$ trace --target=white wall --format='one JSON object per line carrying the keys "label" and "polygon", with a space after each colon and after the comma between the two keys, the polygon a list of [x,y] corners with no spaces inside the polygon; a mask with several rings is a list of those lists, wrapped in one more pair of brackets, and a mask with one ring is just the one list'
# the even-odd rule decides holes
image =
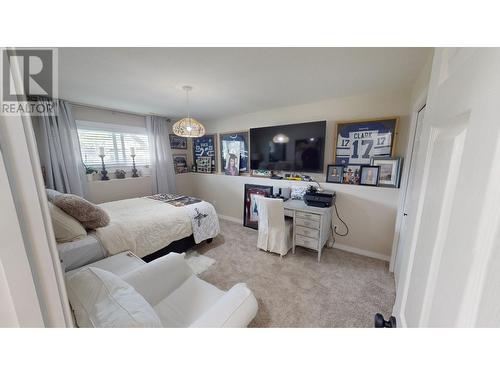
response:
{"label": "white wall", "polygon": [[[248,129],[254,127],[323,120],[327,120],[327,141],[325,155],[325,165],[332,164],[334,157],[334,146],[335,122],[340,121],[392,116],[400,116],[399,129],[396,140],[396,155],[404,156],[407,147],[408,127],[408,112],[411,90],[394,92],[380,93],[353,97],[337,98],[308,104],[279,108],[206,122],[207,133],[215,133]],[[321,184],[327,189],[337,191],[337,202],[340,214],[349,226],[350,232],[347,237],[337,237],[337,247],[389,260],[391,252],[396,212],[399,196],[399,189],[380,188],[333,184]],[[292,182],[242,176],[237,177],[225,176],[221,174],[212,175],[192,174],[193,184],[196,195],[214,204],[219,214],[241,222],[243,215],[243,187],[245,183],[268,185],[295,184]],[[319,181],[325,181],[324,174],[310,174]]]}

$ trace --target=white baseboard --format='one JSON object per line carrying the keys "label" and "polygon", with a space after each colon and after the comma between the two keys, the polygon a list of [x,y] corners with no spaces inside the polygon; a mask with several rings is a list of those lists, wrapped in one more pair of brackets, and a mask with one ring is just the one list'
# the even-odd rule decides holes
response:
{"label": "white baseboard", "polygon": [[229,216],[218,214],[218,217],[221,219],[236,223],[240,224],[244,224],[243,223],[242,219],[240,219]]}
{"label": "white baseboard", "polygon": [[369,250],[361,249],[347,245],[341,244],[336,242],[333,247],[344,251],[356,254],[373,258],[389,262],[390,258],[390,256],[371,251]]}

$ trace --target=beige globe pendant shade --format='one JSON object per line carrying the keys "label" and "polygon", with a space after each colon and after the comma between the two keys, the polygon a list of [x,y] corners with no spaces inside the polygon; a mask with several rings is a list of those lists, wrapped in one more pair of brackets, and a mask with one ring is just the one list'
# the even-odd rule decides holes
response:
{"label": "beige globe pendant shade", "polygon": [[194,138],[203,136],[205,133],[205,128],[200,122],[193,118],[189,114],[189,93],[193,88],[190,86],[183,86],[182,89],[186,91],[187,105],[188,110],[187,117],[181,119],[174,123],[173,127],[173,131],[175,135],[183,137],[189,137]]}

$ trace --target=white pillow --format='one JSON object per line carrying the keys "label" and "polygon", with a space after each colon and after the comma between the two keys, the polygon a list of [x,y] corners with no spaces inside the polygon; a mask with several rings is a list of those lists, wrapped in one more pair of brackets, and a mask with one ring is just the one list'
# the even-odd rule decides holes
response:
{"label": "white pillow", "polygon": [[162,327],[160,320],[151,306],[135,289],[113,273],[94,267],[86,267],[67,277],[66,282],[70,303],[73,309],[77,323],[79,327],[98,327],[102,328],[117,327],[127,328],[136,327]]}
{"label": "white pillow", "polygon": [[69,242],[77,240],[83,238],[87,236],[87,232],[81,223],[66,213],[58,207],[53,204],[49,201],[48,204],[54,231],[56,240],[59,243]]}

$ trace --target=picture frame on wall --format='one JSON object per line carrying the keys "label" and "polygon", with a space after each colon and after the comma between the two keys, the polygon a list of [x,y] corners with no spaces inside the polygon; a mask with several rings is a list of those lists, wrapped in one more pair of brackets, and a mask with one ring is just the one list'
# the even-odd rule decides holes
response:
{"label": "picture frame on wall", "polygon": [[380,171],[380,167],[378,166],[368,166],[362,165],[360,171],[360,185],[369,186],[378,186],[379,175]]}
{"label": "picture frame on wall", "polygon": [[177,174],[186,173],[188,172],[187,157],[187,155],[183,154],[174,154],[172,156],[174,164],[175,173]]}
{"label": "picture frame on wall", "polygon": [[272,186],[257,185],[249,184],[245,184],[244,189],[244,226],[255,229],[258,229],[258,214],[257,203],[256,198],[261,197],[268,197],[272,195]]}
{"label": "picture frame on wall", "polygon": [[378,187],[379,186],[395,188],[399,188],[400,184],[402,165],[402,157],[389,158],[391,157],[372,157],[371,165],[380,167],[380,171]]}
{"label": "picture frame on wall", "polygon": [[174,134],[169,134],[170,145],[171,149],[178,149],[187,150],[187,138],[178,136]]}
{"label": "picture frame on wall", "polygon": [[347,165],[349,164],[370,165],[372,157],[394,157],[395,146],[399,117],[386,117],[386,118],[352,121],[336,122],[336,134],[334,140],[335,146],[334,156],[335,164]]}
{"label": "picture frame on wall", "polygon": [[343,184],[358,185],[359,185],[360,181],[360,179],[361,165],[357,164],[350,164],[344,167],[343,176],[344,176],[343,180]]}
{"label": "picture frame on wall", "polygon": [[[219,135],[220,165],[221,171],[228,175],[238,175],[244,173],[248,173],[250,168],[249,163],[249,131],[237,131],[239,132],[221,133]],[[237,167],[232,165],[237,161],[238,165]],[[239,173],[235,173],[237,169]]]}
{"label": "picture frame on wall", "polygon": [[[206,173],[215,173],[216,169],[216,135],[212,134],[213,135],[206,135],[197,138],[193,138],[193,162],[197,168],[197,172]],[[209,168],[207,165],[207,158],[209,158]],[[201,166],[201,170],[199,169]]]}
{"label": "picture frame on wall", "polygon": [[328,165],[327,169],[326,180],[327,183],[343,183],[344,174],[344,170],[345,166],[343,165]]}

